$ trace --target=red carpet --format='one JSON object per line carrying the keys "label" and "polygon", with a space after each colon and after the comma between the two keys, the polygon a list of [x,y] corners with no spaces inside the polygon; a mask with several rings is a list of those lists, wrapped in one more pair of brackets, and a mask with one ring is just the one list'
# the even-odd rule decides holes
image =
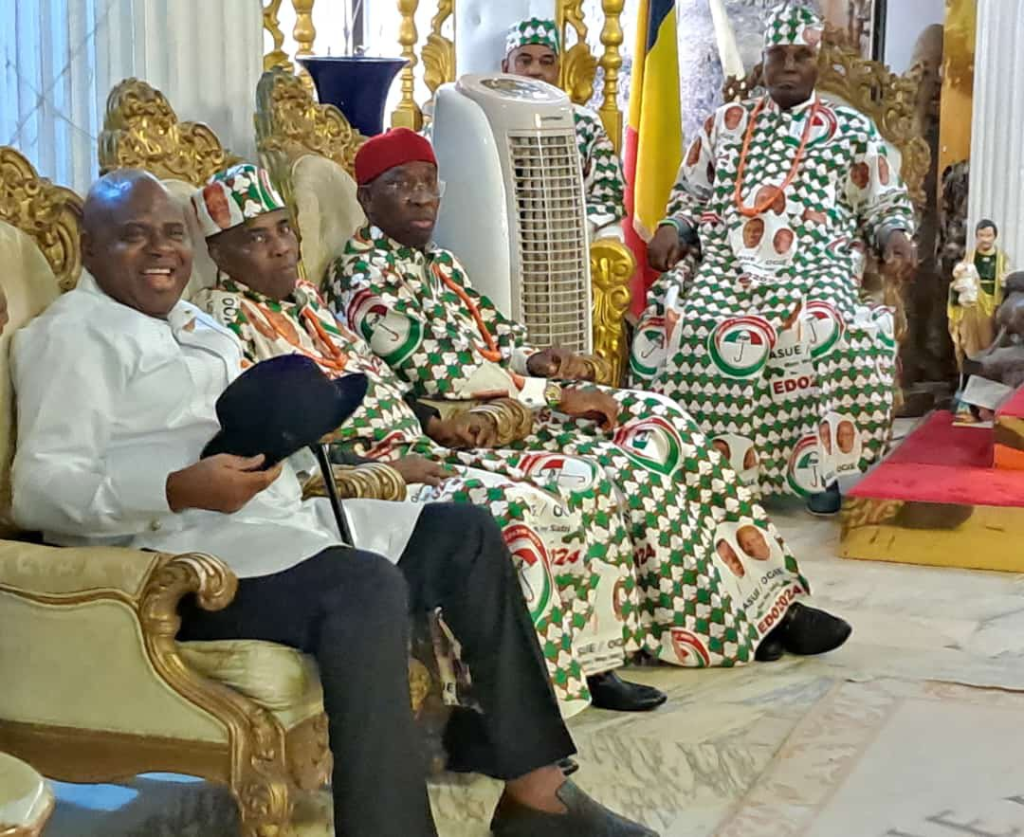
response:
{"label": "red carpet", "polygon": [[[953,427],[950,412],[937,412],[911,434],[889,457],[850,492],[850,496],[860,498],[880,498],[910,502],[951,504],[973,506],[1024,507],[1024,472],[993,468],[992,429]],[[1011,401],[1024,411],[1024,390]]]}

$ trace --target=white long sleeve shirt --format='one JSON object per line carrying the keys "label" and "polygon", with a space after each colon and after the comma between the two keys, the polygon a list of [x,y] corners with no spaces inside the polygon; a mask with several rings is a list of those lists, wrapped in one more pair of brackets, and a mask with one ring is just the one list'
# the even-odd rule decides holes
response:
{"label": "white long sleeve shirt", "polygon": [[[13,374],[17,397],[18,445],[13,467],[13,512],[19,527],[42,531],[48,542],[64,545],[118,545],[172,552],[203,551],[225,560],[239,577],[261,576],[283,570],[341,542],[327,500],[302,501],[300,484],[288,463],[279,479],[232,515],[194,509],[172,513],[166,498],[166,476],[198,461],[203,447],[220,430],[214,404],[229,382],[240,373],[241,351],[234,336],[192,305],[181,301],[164,320],[147,316],[108,297],[87,274],[76,289],[62,297],[16,335],[13,342]],[[419,510],[397,525],[392,511],[390,533],[382,533],[394,561],[404,548]],[[373,529],[362,519],[355,521],[355,532]]]}

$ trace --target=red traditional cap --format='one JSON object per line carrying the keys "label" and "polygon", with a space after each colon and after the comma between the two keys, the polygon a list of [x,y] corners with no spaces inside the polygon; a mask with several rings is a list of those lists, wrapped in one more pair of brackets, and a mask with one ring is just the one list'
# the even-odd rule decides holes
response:
{"label": "red traditional cap", "polygon": [[437,161],[430,141],[409,129],[403,127],[393,129],[367,140],[360,148],[355,157],[355,172],[358,185],[366,185],[387,171],[410,162],[421,161],[437,165]]}

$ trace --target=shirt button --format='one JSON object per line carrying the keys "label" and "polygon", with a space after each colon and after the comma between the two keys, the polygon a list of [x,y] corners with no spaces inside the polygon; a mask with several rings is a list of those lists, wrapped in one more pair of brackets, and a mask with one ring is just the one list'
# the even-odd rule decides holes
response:
{"label": "shirt button", "polygon": [[151,531],[156,532],[162,529],[162,524],[160,520],[153,519],[150,523],[149,527]]}

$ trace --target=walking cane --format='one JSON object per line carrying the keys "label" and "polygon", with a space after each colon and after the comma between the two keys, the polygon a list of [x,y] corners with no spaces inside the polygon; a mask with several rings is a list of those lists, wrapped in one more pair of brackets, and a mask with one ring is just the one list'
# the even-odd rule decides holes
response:
{"label": "walking cane", "polygon": [[338,494],[332,466],[327,451],[327,446],[321,443],[310,446],[317,459],[324,479],[325,487],[342,540],[348,545],[355,546]]}

